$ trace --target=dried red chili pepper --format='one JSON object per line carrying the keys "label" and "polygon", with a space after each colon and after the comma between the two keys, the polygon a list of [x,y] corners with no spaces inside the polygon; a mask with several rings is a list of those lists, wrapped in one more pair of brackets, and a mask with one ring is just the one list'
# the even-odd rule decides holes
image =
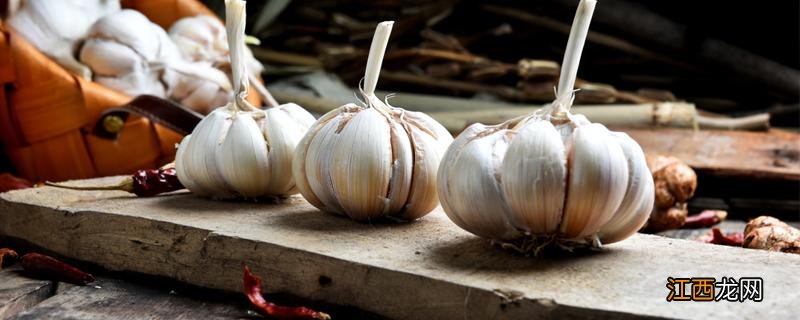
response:
{"label": "dried red chili pepper", "polygon": [[687,216],[683,225],[681,228],[707,228],[717,224],[724,220],[727,216],[727,212],[722,210],[706,210],[698,214]]}
{"label": "dried red chili pepper", "polygon": [[737,233],[723,234],[719,228],[712,228],[711,233],[698,238],[697,241],[714,244],[733,246],[741,247],[744,242],[744,237],[742,233]]}
{"label": "dried red chili pepper", "polygon": [[139,170],[131,176],[127,178],[119,184],[111,186],[83,187],[69,186],[57,183],[46,182],[46,185],[62,188],[77,190],[114,190],[130,192],[140,197],[149,197],[168,192],[179,190],[184,188],[177,177],[176,171],[173,166],[168,168]]}
{"label": "dried red chili pepper", "polygon": [[21,178],[12,175],[8,173],[0,174],[0,193],[1,193],[13,190],[23,189],[32,187],[31,182]]}
{"label": "dried red chili pepper", "polygon": [[10,260],[11,261],[15,260],[18,256],[17,254],[14,250],[7,248],[0,248],[0,270],[2,270],[2,267],[6,264],[10,264]]}
{"label": "dried red chili pepper", "polygon": [[316,311],[306,307],[291,307],[279,306],[271,302],[265,300],[261,293],[261,278],[251,273],[248,267],[244,264],[244,291],[253,306],[260,312],[267,316],[282,319],[330,319],[329,315],[325,313]]}
{"label": "dried red chili pepper", "polygon": [[22,256],[20,262],[25,271],[34,276],[42,278],[61,281],[79,285],[85,285],[96,280],[91,274],[84,272],[73,266],[46,255],[35,253],[29,253]]}

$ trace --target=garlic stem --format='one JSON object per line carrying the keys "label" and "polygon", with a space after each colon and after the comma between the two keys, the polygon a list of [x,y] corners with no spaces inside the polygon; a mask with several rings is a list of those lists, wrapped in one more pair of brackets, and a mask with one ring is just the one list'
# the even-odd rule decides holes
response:
{"label": "garlic stem", "polygon": [[557,97],[553,104],[553,114],[559,114],[568,112],[572,104],[574,95],[573,91],[581,56],[596,3],[596,0],[581,0],[578,7],[573,23],[562,63],[560,76],[558,86],[556,91]]}
{"label": "garlic stem", "polygon": [[235,109],[242,110],[246,110],[248,106],[246,99],[249,82],[249,78],[247,77],[245,47],[244,39],[245,35],[244,31],[246,18],[245,1],[241,0],[226,0],[226,26],[231,64],[234,92],[233,104]]}
{"label": "garlic stem", "polygon": [[385,21],[378,24],[371,45],[367,62],[365,75],[363,92],[369,97],[374,95],[379,76],[384,55],[392,28],[394,21]]}

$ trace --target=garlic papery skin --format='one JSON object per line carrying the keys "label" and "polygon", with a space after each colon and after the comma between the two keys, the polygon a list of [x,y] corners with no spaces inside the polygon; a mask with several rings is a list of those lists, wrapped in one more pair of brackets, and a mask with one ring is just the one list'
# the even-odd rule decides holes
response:
{"label": "garlic papery skin", "polygon": [[12,28],[38,49],[53,59],[67,70],[86,79],[91,79],[92,75],[91,69],[77,60],[74,53],[80,40],[85,36],[89,29],[99,18],[120,10],[120,0],[22,0],[18,9],[10,13],[8,24]]}
{"label": "garlic papery skin", "polygon": [[80,51],[79,59],[93,70],[93,80],[106,86],[132,96],[148,94],[177,101],[198,112],[205,113],[217,106],[224,104],[230,99],[232,88],[230,81],[225,73],[208,65],[186,61],[182,58],[181,53],[163,29],[151,22],[138,11],[125,9],[99,19],[89,30],[84,44]]}
{"label": "garlic papery skin", "polygon": [[284,198],[298,192],[290,171],[295,148],[315,120],[311,114],[294,104],[286,104],[264,110],[257,109],[246,101],[248,83],[244,55],[244,41],[245,3],[240,0],[227,0],[226,5],[227,29],[230,44],[235,96],[229,103],[210,112],[179,145],[175,162],[178,178],[193,194],[220,199],[232,198],[253,199],[268,197]]}
{"label": "garlic papery skin", "polygon": [[493,126],[474,124],[461,133],[447,150],[439,169],[437,187],[444,212],[455,224],[472,233],[525,253],[538,254],[542,248],[553,245],[568,249],[583,246],[595,247],[625,239],[637,231],[646,221],[654,203],[654,185],[643,152],[636,142],[623,133],[612,132],[600,124],[591,122],[582,115],[574,115],[568,112],[574,99],[573,90],[581,53],[596,0],[582,0],[579,5],[568,43],[555,102],[530,115]]}
{"label": "garlic papery skin", "polygon": [[422,217],[437,207],[436,174],[444,151],[453,140],[451,135],[442,125],[423,113],[393,107],[377,98],[374,94],[384,53],[387,45],[393,22],[382,22],[377,27],[368,58],[363,90],[365,106],[346,104],[322,116],[310,129],[298,146],[293,163],[293,172],[299,191],[311,204],[324,211],[347,216],[357,221],[367,221],[387,217],[407,221]]}

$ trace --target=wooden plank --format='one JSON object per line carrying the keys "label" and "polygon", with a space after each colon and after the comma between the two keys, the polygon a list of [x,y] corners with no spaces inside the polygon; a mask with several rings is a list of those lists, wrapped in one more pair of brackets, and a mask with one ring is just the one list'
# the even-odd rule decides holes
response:
{"label": "wooden plank", "polygon": [[673,129],[648,129],[614,128],[627,133],[639,143],[648,154],[670,155],[680,158],[696,170],[703,171],[713,175],[800,181],[800,134],[774,130],[767,132],[759,132]]}
{"label": "wooden plank", "polygon": [[55,291],[55,286],[52,281],[31,279],[20,275],[20,269],[17,265],[3,269],[0,273],[0,320],[9,318],[19,313],[32,307],[53,295]]}
{"label": "wooden plank", "polygon": [[89,320],[98,319],[148,319],[155,320],[162,319],[166,320],[179,319],[242,319],[248,316],[246,307],[228,298],[217,300],[204,299],[170,291],[106,278],[101,278],[91,286],[74,286],[43,302],[38,305],[11,318],[16,320],[29,319],[51,319],[55,320],[80,319]]}
{"label": "wooden plank", "polygon": [[[140,200],[119,192],[82,192],[43,187],[0,194],[0,235],[26,240],[67,257],[89,261],[112,270],[126,270],[159,276],[164,276],[201,286],[239,292],[241,284],[241,265],[244,261],[265,278],[266,292],[283,292],[312,300],[352,306],[396,319],[515,319],[581,317],[620,318],[642,317],[697,318],[791,318],[800,312],[796,299],[800,280],[796,275],[800,256],[712,245],[641,234],[596,253],[539,259],[526,258],[497,248],[456,227],[438,210],[418,222],[404,224],[384,223],[364,224],[319,212],[298,196],[283,204],[222,202],[200,199],[186,193]],[[666,303],[667,292],[665,285],[668,277],[762,277],[764,281],[764,302]],[[121,177],[71,182],[78,184],[116,183]]]}

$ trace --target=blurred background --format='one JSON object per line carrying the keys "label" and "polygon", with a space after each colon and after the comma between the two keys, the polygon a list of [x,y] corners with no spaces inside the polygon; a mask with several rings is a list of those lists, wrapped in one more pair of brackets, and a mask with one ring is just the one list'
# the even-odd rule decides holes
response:
{"label": "blurred background", "polygon": [[[379,88],[388,91],[411,92],[527,103],[544,103],[552,100],[554,86],[574,11],[574,0],[518,1],[332,1],[272,0],[250,2],[248,32],[262,40],[261,49],[255,53],[267,66],[265,77],[268,82],[305,72],[322,69],[341,78],[348,87],[354,87],[362,76],[366,53],[376,21],[396,20]],[[673,100],[689,101],[706,114],[736,116],[769,113],[771,126],[797,127],[800,119],[800,40],[798,16],[800,1],[771,1],[767,4],[753,1],[697,1],[639,2],[619,0],[603,0],[597,7],[579,73],[583,83],[576,97],[579,104],[607,104]],[[222,12],[222,1],[205,0],[206,4],[218,13]]]}

